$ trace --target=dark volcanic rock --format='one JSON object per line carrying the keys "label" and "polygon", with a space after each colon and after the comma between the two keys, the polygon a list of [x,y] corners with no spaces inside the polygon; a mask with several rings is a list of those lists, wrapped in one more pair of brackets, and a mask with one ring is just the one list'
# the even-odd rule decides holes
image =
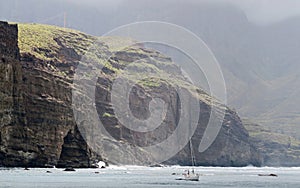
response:
{"label": "dark volcanic rock", "polygon": [[[43,61],[29,54],[23,54],[20,59],[19,49],[17,45],[18,37],[17,25],[9,25],[4,22],[0,22],[0,49],[2,61],[0,64],[0,92],[1,96],[0,117],[0,166],[7,166],[51,167],[58,165],[61,167],[71,166],[76,167],[89,167],[102,158],[90,150],[79,133],[73,119],[71,104],[71,88],[71,81],[55,74],[50,69]],[[68,66],[74,65],[69,62]]]}
{"label": "dark volcanic rock", "polygon": [[[27,38],[19,36],[20,53],[17,45],[18,37],[17,27],[0,21],[0,53],[1,57],[0,70],[0,95],[1,99],[0,110],[0,166],[19,166],[42,167],[54,166],[63,167],[94,167],[99,160],[114,161],[119,158],[124,159],[124,164],[150,164],[152,158],[151,154],[143,151],[143,147],[159,143],[169,137],[175,130],[179,120],[179,114],[182,109],[176,87],[162,79],[144,80],[136,84],[131,88],[129,98],[130,108],[134,116],[140,119],[146,119],[151,115],[148,107],[152,97],[159,98],[167,103],[167,109],[165,119],[159,127],[149,132],[141,132],[133,131],[121,124],[114,114],[111,102],[111,88],[118,71],[125,68],[127,64],[136,72],[146,71],[155,73],[159,70],[164,70],[167,66],[168,74],[176,75],[175,82],[188,84],[184,77],[180,76],[181,70],[171,62],[171,59],[153,50],[147,50],[140,46],[122,50],[115,53],[109,44],[99,42],[97,58],[101,58],[105,54],[111,56],[103,70],[98,76],[95,101],[98,115],[106,130],[115,140],[105,138],[105,143],[95,143],[99,150],[95,151],[86,143],[84,135],[75,121],[72,106],[72,93],[74,72],[79,63],[81,57],[95,38],[77,32],[61,29],[45,28],[52,33],[39,39],[32,38],[32,33],[42,31],[46,26],[30,25],[22,29],[21,35],[28,34]],[[260,165],[260,158],[259,154],[249,141],[249,136],[237,114],[222,104],[218,104],[218,109],[224,108],[226,113],[222,128],[217,138],[210,148],[203,153],[198,152],[198,147],[203,135],[210,114],[212,97],[200,90],[195,96],[201,107],[201,111],[197,128],[192,140],[196,157],[196,165],[236,166],[255,165]],[[190,150],[188,145],[177,154],[164,163],[187,165],[191,165]],[[90,122],[92,118],[86,109],[90,106],[83,106],[78,108],[84,115],[84,122]],[[112,154],[109,159],[101,148],[102,146],[110,148]],[[92,65],[86,64],[86,76],[89,77],[89,70],[93,69]],[[140,59],[148,59],[153,60],[138,65]],[[128,143],[130,148],[122,148],[121,143]],[[128,89],[129,85],[123,84],[124,90]],[[33,43],[38,46],[28,46],[27,43]],[[190,92],[185,87],[184,91]],[[36,33],[37,36],[44,33]],[[37,44],[35,40],[41,40]],[[189,117],[187,112],[184,116]],[[120,101],[123,96],[119,96]],[[175,147],[177,143],[172,143]]]}
{"label": "dark volcanic rock", "polygon": [[20,166],[26,163],[26,160],[31,157],[29,153],[27,153],[22,149],[25,148],[24,138],[26,138],[26,133],[25,135],[26,127],[24,125],[26,121],[25,117],[25,113],[23,103],[23,98],[21,92],[22,89],[21,84],[22,80],[21,67],[19,63],[19,50],[17,44],[17,36],[18,34],[17,25],[9,25],[4,22],[0,22],[0,56],[1,60],[0,67],[0,99],[1,97],[0,106],[0,165],[13,166]]}

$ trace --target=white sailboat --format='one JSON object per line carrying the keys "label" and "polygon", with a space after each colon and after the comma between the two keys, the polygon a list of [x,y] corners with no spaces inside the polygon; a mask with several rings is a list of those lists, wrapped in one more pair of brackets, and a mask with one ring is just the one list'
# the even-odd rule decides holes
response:
{"label": "white sailboat", "polygon": [[192,145],[192,141],[190,140],[189,142],[191,155],[192,163],[192,168],[191,172],[189,169],[188,171],[184,176],[184,180],[189,181],[199,181],[199,174],[195,173],[194,169],[195,163],[195,158]]}
{"label": "white sailboat", "polygon": [[191,155],[192,163],[192,168],[191,172],[190,170],[187,170],[187,173],[185,173],[183,178],[176,179],[179,180],[194,181],[199,181],[199,177],[200,175],[196,173],[195,172],[194,168],[195,164],[195,158],[194,154],[191,139],[189,142]]}
{"label": "white sailboat", "polygon": [[188,173],[184,175],[184,179],[182,180],[191,181],[199,181],[199,174],[196,174],[194,171],[193,169],[191,173]]}

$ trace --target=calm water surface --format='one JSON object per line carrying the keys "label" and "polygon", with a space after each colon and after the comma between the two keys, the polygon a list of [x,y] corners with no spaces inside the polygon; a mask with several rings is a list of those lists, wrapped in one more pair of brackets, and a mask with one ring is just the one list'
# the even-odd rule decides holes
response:
{"label": "calm water surface", "polygon": [[[223,187],[230,188],[255,188],[259,187],[264,188],[300,188],[300,168],[271,168],[267,167],[263,168],[250,167],[240,168],[226,168],[204,167],[197,167],[195,172],[202,174],[199,182],[191,182],[174,180],[177,178],[182,176],[178,175],[172,175],[172,173],[176,173],[181,174],[188,167],[172,167],[154,168],[146,167],[127,166],[123,167],[110,167],[106,169],[79,169],[74,172],[64,172],[63,169],[31,169],[27,172],[21,168],[0,169],[0,187],[20,187],[24,188],[31,187],[68,187],[72,188],[81,187],[105,187],[109,188],[122,187],[134,188],[147,187],[163,188],[170,187],[190,187],[213,188]],[[263,177],[257,175],[259,174],[269,174],[274,173],[278,175],[278,177]],[[50,171],[53,173],[46,173],[46,171]]]}

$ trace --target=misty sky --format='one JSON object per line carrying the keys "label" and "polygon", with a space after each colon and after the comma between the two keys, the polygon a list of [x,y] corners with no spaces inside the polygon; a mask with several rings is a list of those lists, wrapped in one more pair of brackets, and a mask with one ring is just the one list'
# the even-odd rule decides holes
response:
{"label": "misty sky", "polygon": [[281,21],[288,18],[296,16],[300,16],[300,1],[296,0],[223,0],[225,1],[229,1],[244,10],[249,20],[256,23],[261,24],[267,24],[276,22]]}
{"label": "misty sky", "polygon": [[[205,1],[214,2],[228,2],[235,5],[243,10],[246,14],[249,20],[249,21],[253,22],[257,24],[271,24],[292,17],[296,16],[300,16],[300,1],[296,0],[187,0],[184,2],[207,2]],[[124,0],[84,0],[86,1],[78,0],[67,0],[65,1],[81,4],[85,3],[94,6],[98,6],[103,8],[103,6],[110,7],[116,6]],[[175,1],[177,0],[172,0]]]}
{"label": "misty sky", "polygon": [[[249,21],[258,24],[263,25],[275,23],[296,16],[300,16],[300,0],[160,0],[162,1],[154,0],[142,0],[148,5],[145,7],[149,7],[153,9],[153,14],[155,14],[155,10],[157,5],[164,2],[176,4],[177,2],[192,3],[206,2],[223,3],[230,3],[234,5],[243,11],[246,15]],[[0,10],[5,12],[6,16],[0,13],[0,18],[4,20],[17,21],[19,20],[13,20],[11,15],[16,14],[14,11],[28,12],[32,7],[38,7],[30,5],[33,3],[41,7],[47,7],[47,4],[53,4],[53,2],[57,2],[57,4],[62,4],[66,5],[65,3],[71,4],[75,4],[81,7],[85,7],[94,9],[98,9],[100,13],[101,12],[109,11],[113,11],[117,9],[118,5],[122,5],[126,4],[128,6],[136,6],[136,4],[141,2],[138,0],[72,0],[62,0],[58,1],[44,0],[0,0]],[[28,22],[34,21],[35,22],[39,21],[42,18],[37,18],[37,20],[28,20]],[[17,5],[22,3],[22,7]],[[54,9],[57,7],[48,7]],[[25,1],[29,2],[24,5]],[[62,6],[58,5],[58,9]],[[128,12],[129,15],[132,12]],[[7,11],[10,10],[10,13]]]}

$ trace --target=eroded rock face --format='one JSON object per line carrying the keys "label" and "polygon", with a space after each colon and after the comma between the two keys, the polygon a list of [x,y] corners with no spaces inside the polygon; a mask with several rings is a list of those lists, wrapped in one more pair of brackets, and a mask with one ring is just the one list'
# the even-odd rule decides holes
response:
{"label": "eroded rock face", "polygon": [[[32,157],[21,148],[25,148],[24,139],[26,136],[24,133],[25,128],[24,125],[26,121],[25,117],[25,113],[23,103],[23,98],[21,92],[22,88],[21,86],[22,76],[21,71],[21,67],[19,63],[19,50],[17,46],[17,39],[18,31],[16,25],[10,25],[4,22],[0,22],[0,55],[1,59],[0,68],[1,73],[0,76],[0,95],[1,99],[0,104],[1,105],[0,118],[0,165],[12,165],[16,164],[18,165],[24,163],[25,159],[30,157]],[[13,158],[18,158],[15,162]]]}
{"label": "eroded rock face", "polygon": [[[91,151],[84,141],[77,129],[72,115],[71,100],[71,80],[53,73],[49,64],[42,61],[29,54],[23,54],[20,56],[17,44],[18,38],[17,36],[18,32],[16,25],[9,25],[2,21],[0,25],[1,43],[1,55],[2,61],[0,65],[1,77],[0,81],[1,85],[1,125],[0,129],[1,135],[0,139],[1,143],[0,148],[0,165],[7,166],[18,166],[47,167],[59,165],[61,167],[69,166],[78,167],[90,167],[102,158]],[[74,155],[70,157],[70,147]],[[68,67],[74,64],[69,63]],[[52,62],[54,66],[56,62]]]}
{"label": "eroded rock face", "polygon": [[[83,53],[79,53],[77,47],[71,47],[65,43],[71,38],[60,36],[53,39],[58,48],[49,50],[36,46],[36,50],[45,54],[51,54],[48,59],[40,59],[29,53],[24,52],[20,54],[17,44],[17,27],[0,21],[0,52],[2,60],[0,64],[0,92],[1,96],[0,111],[0,166],[24,166],[43,167],[48,166],[71,167],[93,167],[97,160],[116,161],[107,157],[101,149],[96,152],[87,144],[75,121],[72,106],[72,93],[74,72]],[[146,62],[145,67],[138,64],[130,64],[138,72],[142,70],[155,71],[167,65],[172,74],[181,75],[180,69],[172,63],[170,58],[152,50],[147,50],[141,47],[115,52],[105,43],[99,43],[102,53],[110,53],[109,67],[104,67],[102,72],[98,77],[95,100],[98,115],[104,126],[109,133],[115,140],[107,140],[99,145],[109,147],[115,155],[111,157],[126,159],[123,164],[150,164],[153,157],[151,153],[143,152],[143,147],[160,143],[173,133],[178,123],[181,108],[180,99],[174,86],[163,81],[159,80],[137,84],[131,89],[129,99],[130,108],[135,117],[142,119],[149,117],[149,103],[152,97],[159,98],[167,103],[167,110],[165,118],[161,126],[151,132],[143,133],[131,130],[122,124],[115,115],[111,102],[111,89],[113,81],[116,77],[118,70],[124,69],[128,64],[140,59],[155,58],[161,62]],[[197,165],[235,166],[260,165],[260,158],[259,154],[249,141],[248,134],[236,113],[223,105],[218,108],[226,108],[226,113],[222,128],[216,140],[210,148],[202,154],[197,151],[210,114],[210,103],[197,98],[201,107],[201,112],[197,128],[192,139]],[[180,152],[165,163],[169,164],[191,165],[189,145],[186,145]],[[135,146],[129,149],[124,148],[120,145],[125,142]],[[78,34],[79,42],[88,41],[87,37],[83,39]],[[202,93],[203,98],[212,99],[208,94]],[[86,121],[90,121],[89,113],[85,112]],[[183,76],[179,78],[182,82],[186,81]],[[52,56],[54,50],[56,57]],[[83,108],[78,110],[86,111]],[[124,90],[128,86],[124,85]]]}
{"label": "eroded rock face", "polygon": [[[205,127],[205,116],[209,113],[205,109],[211,108],[203,103],[202,106],[202,113],[200,118],[198,127],[192,139],[195,153],[196,157],[196,165],[203,166],[222,166],[226,167],[231,166],[235,166],[237,167],[250,165],[259,166],[261,165],[261,156],[260,154],[250,141],[248,133],[245,129],[239,117],[233,110],[227,109],[223,123],[222,127],[216,139],[213,143],[206,151],[202,153],[198,152],[198,145],[203,133],[203,127]],[[179,159],[183,165],[189,165],[192,163],[185,161]],[[184,148],[185,152],[187,153],[191,150],[187,147]],[[183,155],[181,151],[178,156]]]}
{"label": "eroded rock face", "polygon": [[[113,74],[107,74],[103,73],[98,80],[98,86],[96,96],[96,103],[99,116],[107,131],[117,140],[130,143],[141,147],[145,147],[163,142],[165,140],[172,135],[177,127],[180,115],[183,111],[183,116],[189,117],[189,112],[182,109],[181,102],[175,87],[171,84],[162,80],[155,82],[158,85],[146,83],[144,87],[138,84],[131,86],[124,84],[121,89],[127,90],[130,87],[129,103],[132,114],[139,119],[146,119],[150,116],[149,107],[149,102],[154,98],[159,98],[167,104],[167,110],[165,118],[159,127],[152,131],[145,133],[131,130],[119,122],[113,109],[111,102],[112,81],[114,78]],[[193,151],[195,155],[195,159],[196,165],[203,166],[244,166],[251,165],[260,166],[261,162],[261,158],[260,154],[250,142],[248,133],[244,127],[237,113],[223,105],[219,103],[217,109],[225,108],[225,115],[222,127],[214,143],[203,153],[199,152],[198,148],[208,123],[211,111],[211,104],[217,105],[209,102],[213,99],[204,92],[200,90],[198,94],[205,100],[198,99],[200,108],[200,114],[197,127],[193,135],[192,140]],[[174,165],[192,165],[191,156],[190,144],[188,144],[174,156],[163,163],[167,164]],[[164,58],[159,54],[155,54],[148,52],[149,56],[145,57],[137,53],[131,54],[130,59],[126,60],[125,56],[125,52],[121,53],[116,53],[111,57],[115,63],[120,61],[130,63],[140,59],[147,59],[150,55],[153,59]],[[172,148],[176,148],[178,143],[180,143],[180,132],[177,141],[173,143]],[[178,67],[174,66],[172,69],[175,73],[180,74]],[[170,59],[166,57],[163,61],[172,66]],[[190,122],[186,121],[186,128],[189,129]],[[165,68],[157,66],[161,71]],[[124,122],[129,125],[132,122]],[[136,73],[141,70],[135,69]],[[107,113],[110,115],[102,115]],[[165,152],[162,148],[161,152]],[[119,98],[123,97],[120,94]]]}

